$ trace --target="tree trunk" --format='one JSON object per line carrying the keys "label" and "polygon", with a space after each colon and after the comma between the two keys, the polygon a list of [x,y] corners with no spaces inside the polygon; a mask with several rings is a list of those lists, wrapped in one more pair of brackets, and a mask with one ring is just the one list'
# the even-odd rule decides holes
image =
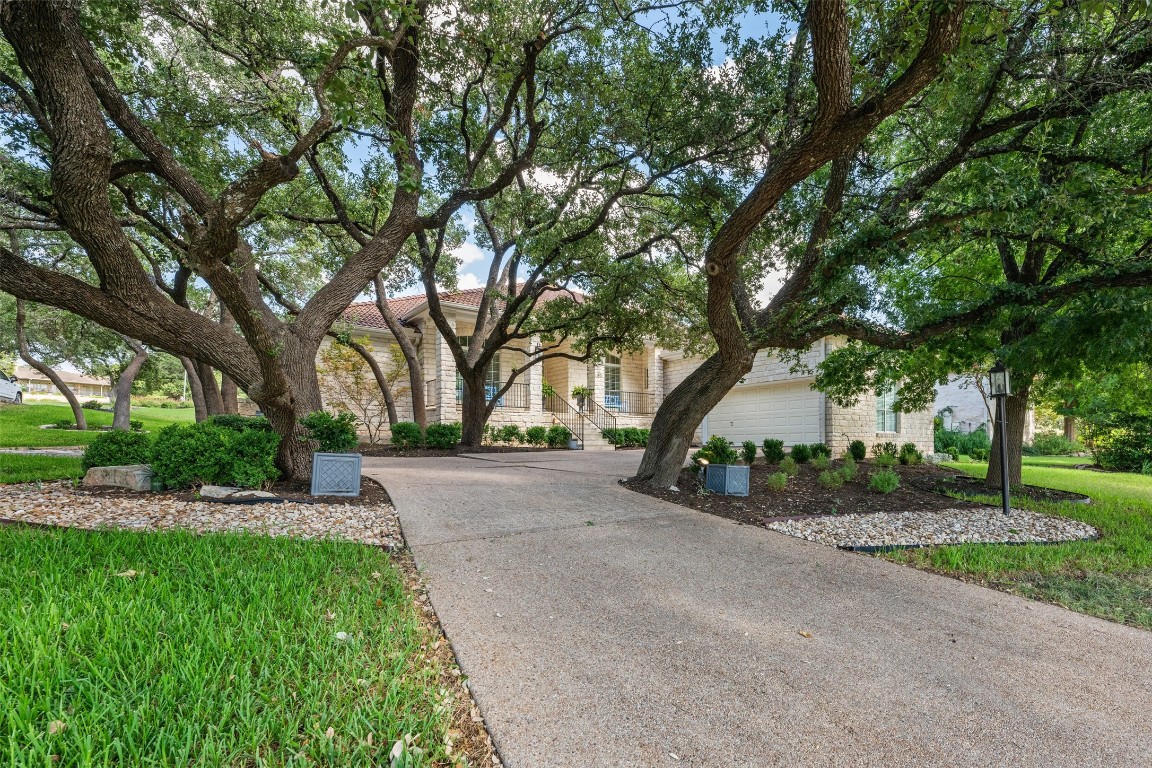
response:
{"label": "tree trunk", "polygon": [[74,392],[52,368],[32,356],[25,332],[25,323],[24,300],[17,298],[16,303],[16,332],[19,355],[29,366],[46,376],[66,399],[73,413],[77,430],[87,430],[86,416]]}
{"label": "tree trunk", "polygon": [[[373,280],[376,297],[376,305],[402,353],[408,367],[413,415],[413,419],[423,430],[427,425],[427,416],[422,364],[415,346],[405,333],[402,325],[389,305],[383,280],[379,274]],[[392,416],[391,410],[389,416],[391,422]]]}
{"label": "tree trunk", "polygon": [[[231,414],[238,414],[238,388],[234,379],[222,372],[220,386],[221,405],[222,413]],[[226,328],[231,334],[236,331],[234,318],[227,307],[221,304],[221,313],[220,324]]]}
{"label": "tree trunk", "polygon": [[215,375],[215,371],[210,365],[196,361],[194,364],[197,370],[202,389],[206,413],[208,417],[225,413],[222,396]]}
{"label": "tree trunk", "polygon": [[468,447],[478,447],[482,444],[484,429],[488,416],[486,383],[487,377],[485,373],[477,373],[469,371],[460,371],[463,382],[463,395],[461,405],[461,423],[462,427],[461,444]]}
{"label": "tree trunk", "polygon": [[198,423],[204,421],[208,416],[205,400],[205,396],[196,364],[188,357],[180,356],[179,359],[186,373],[188,384],[194,407],[195,419]]}
{"label": "tree trunk", "polygon": [[306,431],[298,422],[309,414],[322,409],[322,401],[315,360],[315,349],[311,344],[289,345],[277,359],[277,364],[282,368],[285,380],[290,386],[275,396],[265,396],[263,388],[251,390],[249,394],[258,405],[277,433],[282,436],[278,451],[276,464],[283,477],[307,481],[310,476],[314,445],[305,439]]}
{"label": "tree trunk", "polygon": [[[1023,435],[1028,406],[1028,397],[1032,376],[1018,376],[1019,381],[1013,381],[1015,392],[1006,399],[1008,478],[1010,486],[1019,486],[1022,482],[1022,457]],[[985,485],[990,488],[1001,489],[1000,432],[1002,425],[997,418],[993,432]]]}
{"label": "tree trunk", "polygon": [[119,376],[112,391],[113,399],[113,429],[120,430],[130,430],[131,404],[131,390],[136,377],[149,355],[145,347],[137,341],[125,338],[125,340],[136,354]]}
{"label": "tree trunk", "polygon": [[1070,441],[1076,441],[1077,436],[1075,417],[1071,416],[1064,416],[1063,433],[1065,438]]}
{"label": "tree trunk", "polygon": [[362,345],[354,341],[348,340],[348,345],[359,354],[369,366],[384,398],[390,427],[394,426],[399,420],[395,402],[389,382],[375,357]]}
{"label": "tree trunk", "polygon": [[657,488],[666,488],[675,484],[687,455],[694,432],[704,418],[752,367],[754,353],[748,352],[745,356],[731,355],[726,358],[719,353],[714,354],[665,397],[654,418],[647,446],[635,479]]}

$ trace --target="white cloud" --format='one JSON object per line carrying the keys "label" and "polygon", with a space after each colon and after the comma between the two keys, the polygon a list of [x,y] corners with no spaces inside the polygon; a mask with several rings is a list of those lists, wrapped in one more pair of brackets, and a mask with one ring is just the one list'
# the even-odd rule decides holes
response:
{"label": "white cloud", "polygon": [[489,255],[483,251],[480,247],[471,242],[466,241],[451,251],[452,255],[459,260],[460,264],[464,266],[485,260]]}
{"label": "white cloud", "polygon": [[760,306],[765,306],[775,295],[783,285],[788,275],[784,270],[771,270],[764,275],[763,287],[755,294],[755,298]]}
{"label": "white cloud", "polygon": [[484,287],[485,282],[475,275],[471,273],[462,273],[458,275],[458,289],[465,290]]}

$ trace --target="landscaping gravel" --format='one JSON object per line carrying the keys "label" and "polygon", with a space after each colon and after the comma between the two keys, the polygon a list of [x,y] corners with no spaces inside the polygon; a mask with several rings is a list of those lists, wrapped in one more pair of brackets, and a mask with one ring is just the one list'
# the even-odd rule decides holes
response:
{"label": "landscaping gravel", "polygon": [[1014,510],[1007,518],[998,508],[985,507],[921,512],[882,512],[867,514],[852,514],[766,522],[766,528],[804,539],[837,547],[924,546],[970,543],[1047,543],[1097,538],[1098,533],[1094,528],[1079,521],[1035,513],[1027,510]]}
{"label": "landscaping gravel", "polygon": [[396,549],[403,547],[398,518],[392,505],[383,504],[308,503],[293,501],[278,503],[228,504],[183,500],[167,495],[146,494],[109,496],[89,493],[63,482],[43,485],[40,489],[34,484],[8,485],[0,489],[0,519],[36,524],[87,529],[116,528],[153,531],[158,530],[184,529],[200,533],[244,530],[270,536],[315,539],[331,538]]}

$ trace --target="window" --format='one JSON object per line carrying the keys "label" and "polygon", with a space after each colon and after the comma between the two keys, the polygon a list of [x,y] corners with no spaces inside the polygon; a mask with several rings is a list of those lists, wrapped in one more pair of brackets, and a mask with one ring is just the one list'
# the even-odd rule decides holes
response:
{"label": "window", "polygon": [[605,360],[604,371],[604,380],[605,384],[604,401],[605,407],[617,409],[621,408],[621,368],[619,356],[608,355]]}
{"label": "window", "polygon": [[896,393],[894,389],[876,395],[876,432],[887,432],[894,433],[899,431],[899,414],[893,409]]}
{"label": "window", "polygon": [[493,357],[489,365],[486,375],[486,385],[490,390],[490,392],[494,392],[493,386],[498,389],[502,383],[500,354],[498,351]]}

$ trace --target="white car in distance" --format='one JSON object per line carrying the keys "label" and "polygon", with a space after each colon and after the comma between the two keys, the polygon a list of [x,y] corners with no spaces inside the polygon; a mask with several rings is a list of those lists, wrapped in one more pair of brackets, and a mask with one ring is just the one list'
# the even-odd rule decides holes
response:
{"label": "white car in distance", "polygon": [[0,372],[0,401],[18,404],[22,403],[22,392],[17,382],[16,377]]}

